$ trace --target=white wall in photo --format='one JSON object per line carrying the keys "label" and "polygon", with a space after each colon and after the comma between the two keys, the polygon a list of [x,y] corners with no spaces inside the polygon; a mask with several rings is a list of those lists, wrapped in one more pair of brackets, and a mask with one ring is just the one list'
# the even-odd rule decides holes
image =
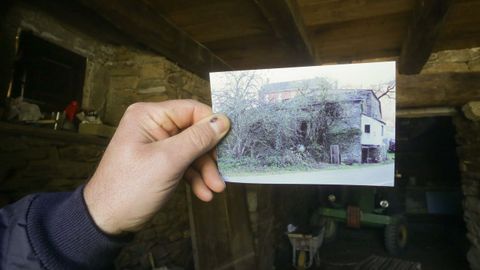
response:
{"label": "white wall in photo", "polygon": [[363,145],[382,145],[385,132],[385,124],[380,121],[368,116],[364,115],[362,115],[361,120],[361,126],[362,130],[361,143]]}

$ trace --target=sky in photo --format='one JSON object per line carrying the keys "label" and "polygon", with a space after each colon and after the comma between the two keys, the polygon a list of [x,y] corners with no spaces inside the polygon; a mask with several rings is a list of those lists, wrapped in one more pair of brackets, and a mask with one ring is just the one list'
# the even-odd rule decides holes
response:
{"label": "sky in photo", "polygon": [[[308,79],[319,77],[326,77],[338,81],[338,88],[368,88],[374,85],[387,82],[395,79],[395,62],[376,62],[374,63],[348,64],[338,65],[313,66],[307,67],[283,68],[271,69],[255,70],[258,74],[267,79],[270,83]],[[218,89],[223,87],[225,83],[223,72],[210,73],[211,84],[213,89]],[[243,72],[241,71],[233,71],[236,72]]]}

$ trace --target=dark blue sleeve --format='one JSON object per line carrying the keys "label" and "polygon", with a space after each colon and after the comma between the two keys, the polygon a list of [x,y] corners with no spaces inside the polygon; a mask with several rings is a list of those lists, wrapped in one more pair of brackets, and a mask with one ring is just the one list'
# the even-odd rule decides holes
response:
{"label": "dark blue sleeve", "polygon": [[116,256],[121,248],[130,241],[131,236],[121,237],[114,237],[105,234],[97,227],[89,213],[83,198],[83,187],[79,187],[75,192],[55,193],[46,193],[29,196],[0,210],[0,269],[46,269],[50,270],[63,269],[105,269],[111,267]]}

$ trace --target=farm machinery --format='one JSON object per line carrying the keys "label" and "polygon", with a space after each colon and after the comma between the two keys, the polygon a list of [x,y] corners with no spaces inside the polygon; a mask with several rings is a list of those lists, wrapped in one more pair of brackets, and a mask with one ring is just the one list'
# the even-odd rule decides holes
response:
{"label": "farm machinery", "polygon": [[374,227],[384,230],[384,241],[386,250],[393,255],[399,255],[405,250],[408,240],[408,229],[405,214],[404,200],[398,188],[378,187],[350,187],[322,187],[320,191],[321,205],[313,214],[310,221],[311,226],[316,233],[310,234],[300,234],[293,232],[288,234],[293,250],[293,264],[298,269],[306,269],[312,266],[316,262],[318,262],[318,250],[323,243],[333,241],[336,237],[338,225],[341,223],[350,228],[360,229],[362,227]]}

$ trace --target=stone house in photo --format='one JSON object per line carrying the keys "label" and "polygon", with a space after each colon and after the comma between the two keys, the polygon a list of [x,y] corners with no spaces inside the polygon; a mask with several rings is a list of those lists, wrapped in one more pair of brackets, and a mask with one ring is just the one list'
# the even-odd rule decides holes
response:
{"label": "stone house in photo", "polygon": [[339,142],[341,162],[349,164],[354,163],[375,163],[386,159],[386,152],[389,142],[385,135],[386,131],[386,124],[382,119],[382,115],[381,104],[373,91],[369,89],[339,89],[337,96],[336,101],[342,104],[343,111],[342,120],[339,125],[341,125],[345,128],[349,127],[359,129],[358,135],[354,137],[353,143],[348,144]]}
{"label": "stone house in photo", "polygon": [[[362,163],[376,163],[386,159],[386,152],[388,148],[389,140],[386,135],[387,125],[382,119],[382,114],[381,103],[372,89],[331,89],[332,85],[327,83],[321,79],[317,78],[315,79],[273,83],[263,86],[258,97],[267,102],[281,102],[289,100],[305,91],[310,95],[326,94],[326,102],[332,104],[339,104],[341,108],[341,112],[331,129],[329,144],[325,147],[330,150],[330,163],[343,163],[347,164]],[[345,134],[348,134],[348,140],[345,140]],[[324,89],[322,89],[322,82],[325,83]],[[319,83],[321,86],[317,87]]]}

